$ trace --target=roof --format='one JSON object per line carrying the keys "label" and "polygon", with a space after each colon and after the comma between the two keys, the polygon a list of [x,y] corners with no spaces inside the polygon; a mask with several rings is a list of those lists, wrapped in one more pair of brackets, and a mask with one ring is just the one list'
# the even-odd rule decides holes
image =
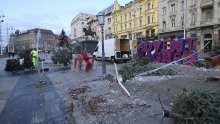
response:
{"label": "roof", "polygon": [[102,11],[102,14],[103,12],[105,16],[106,15],[112,12],[114,5],[115,4],[111,5]]}
{"label": "roof", "polygon": [[27,30],[27,33],[31,33],[32,32],[37,33],[39,30],[40,29],[41,33],[46,34],[53,34],[52,30],[43,29],[38,28],[34,28],[34,29]]}

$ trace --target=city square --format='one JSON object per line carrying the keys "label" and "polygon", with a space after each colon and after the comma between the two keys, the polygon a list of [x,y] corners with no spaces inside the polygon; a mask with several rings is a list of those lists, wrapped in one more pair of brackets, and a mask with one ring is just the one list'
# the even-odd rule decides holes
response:
{"label": "city square", "polygon": [[220,0],[121,0],[103,1],[99,0],[89,1],[45,1],[32,2],[22,1],[13,4],[9,1],[3,1],[4,5],[0,5],[0,124],[135,124],[207,124],[220,124],[220,116],[220,39]]}

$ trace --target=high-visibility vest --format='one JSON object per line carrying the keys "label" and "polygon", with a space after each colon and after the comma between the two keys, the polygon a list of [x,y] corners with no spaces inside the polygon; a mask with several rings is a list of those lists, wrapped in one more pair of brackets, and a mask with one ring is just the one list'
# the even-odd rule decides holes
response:
{"label": "high-visibility vest", "polygon": [[32,50],[31,53],[32,57],[36,57],[37,59],[37,51],[36,50]]}

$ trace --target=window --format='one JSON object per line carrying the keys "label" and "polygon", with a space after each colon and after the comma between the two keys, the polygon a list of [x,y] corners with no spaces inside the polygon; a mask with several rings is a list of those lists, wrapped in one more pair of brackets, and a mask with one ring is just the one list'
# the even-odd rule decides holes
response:
{"label": "window", "polygon": [[154,37],[155,35],[155,29],[152,29],[151,32],[151,37]]}
{"label": "window", "polygon": [[74,37],[76,37],[76,29],[74,27]]}
{"label": "window", "polygon": [[171,7],[171,12],[175,12],[175,4],[172,4]]}
{"label": "window", "polygon": [[152,16],[152,24],[154,22],[154,18]]}
{"label": "window", "polygon": [[172,19],[171,24],[173,29],[174,27],[175,29],[175,19]]}
{"label": "window", "polygon": [[129,16],[131,19],[131,12],[129,12]]}
{"label": "window", "polygon": [[142,26],[142,19],[140,19],[140,26]]}
{"label": "window", "polygon": [[152,4],[152,10],[154,7],[153,2]]}
{"label": "window", "polygon": [[184,26],[184,17],[182,15],[181,20],[181,25]]}
{"label": "window", "polygon": [[181,10],[184,10],[184,1],[181,1]]}
{"label": "window", "polygon": [[111,18],[108,18],[108,24],[111,24]]}
{"label": "window", "polygon": [[206,14],[206,19],[205,17],[206,20],[204,21],[211,21],[213,18],[213,13],[210,11],[209,10]]}
{"label": "window", "polygon": [[196,0],[192,0],[192,5],[195,5],[196,4]]}
{"label": "window", "polygon": [[166,22],[164,20],[163,25],[163,29],[166,29]]}
{"label": "window", "polygon": [[129,23],[129,27],[131,30],[131,23]]}
{"label": "window", "polygon": [[125,24],[125,31],[127,28],[127,24]]}
{"label": "window", "polygon": [[196,19],[195,14],[192,14],[191,24],[195,24]]}
{"label": "window", "polygon": [[84,25],[84,22],[82,22],[82,25]]}
{"label": "window", "polygon": [[150,24],[150,16],[148,16],[148,24]]}
{"label": "window", "polygon": [[142,8],[140,8],[140,15],[142,12]]}
{"label": "window", "polygon": [[122,15],[121,17],[121,22],[122,20]]}
{"label": "window", "polygon": [[132,40],[132,34],[129,34],[129,40]]}
{"label": "window", "polygon": [[123,30],[123,26],[121,24],[121,32]]}
{"label": "window", "polygon": [[149,38],[149,31],[146,31],[146,38]]}
{"label": "window", "polygon": [[163,15],[166,15],[166,7],[163,7]]}
{"label": "window", "polygon": [[142,32],[138,32],[137,34],[136,32],[136,38],[142,38]]}
{"label": "window", "polygon": [[148,3],[148,10],[150,10],[150,3]]}
{"label": "window", "polygon": [[127,18],[127,14],[125,14],[125,21]]}

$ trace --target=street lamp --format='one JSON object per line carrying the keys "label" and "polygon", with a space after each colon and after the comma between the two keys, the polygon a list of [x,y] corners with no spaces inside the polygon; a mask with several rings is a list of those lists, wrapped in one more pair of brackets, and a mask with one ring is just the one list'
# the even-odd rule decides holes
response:
{"label": "street lamp", "polygon": [[1,23],[5,21],[3,19],[5,16],[4,15],[0,15],[0,48],[1,50],[0,51],[2,56],[3,52],[2,54],[2,50],[3,46],[2,48],[3,43],[2,42],[1,29]]}
{"label": "street lamp", "polygon": [[106,69],[105,58],[104,43],[104,32],[103,28],[104,24],[105,16],[103,12],[99,12],[98,15],[96,15],[98,22],[101,28],[102,40],[101,38],[102,42],[102,75],[105,76],[106,76]]}
{"label": "street lamp", "polygon": [[134,23],[134,40],[136,40],[136,13],[137,9],[136,4],[136,0],[134,0],[133,3],[133,9]]}

